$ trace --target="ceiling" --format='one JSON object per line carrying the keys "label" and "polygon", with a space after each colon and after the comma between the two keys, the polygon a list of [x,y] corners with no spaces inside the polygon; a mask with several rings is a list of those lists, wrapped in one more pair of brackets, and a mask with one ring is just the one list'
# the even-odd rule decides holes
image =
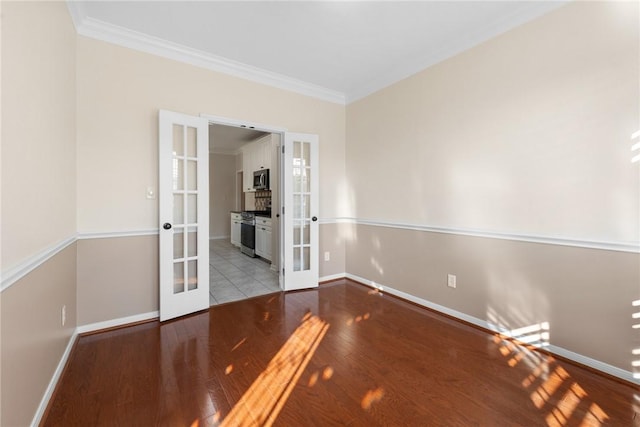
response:
{"label": "ceiling", "polygon": [[238,152],[241,147],[249,142],[257,139],[266,134],[265,132],[250,129],[246,129],[237,127],[211,124],[209,127],[209,151],[222,154],[234,154]]}
{"label": "ceiling", "polygon": [[247,1],[68,1],[70,12],[80,34],[163,55],[340,103],[352,102],[497,35],[538,17],[566,3],[564,1]]}

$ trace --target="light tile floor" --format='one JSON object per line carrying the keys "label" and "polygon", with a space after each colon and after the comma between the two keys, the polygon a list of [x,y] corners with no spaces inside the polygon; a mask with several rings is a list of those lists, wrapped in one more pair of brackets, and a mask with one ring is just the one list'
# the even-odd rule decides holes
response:
{"label": "light tile floor", "polygon": [[270,263],[260,258],[251,258],[241,253],[239,248],[234,246],[226,239],[210,240],[210,305],[216,305],[280,291],[277,273],[270,269]]}

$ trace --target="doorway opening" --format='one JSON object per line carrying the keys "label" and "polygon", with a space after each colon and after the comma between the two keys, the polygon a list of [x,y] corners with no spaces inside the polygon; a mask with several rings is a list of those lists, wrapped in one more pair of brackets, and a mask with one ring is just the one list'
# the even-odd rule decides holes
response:
{"label": "doorway opening", "polygon": [[[280,214],[280,157],[282,138],[280,129],[257,129],[253,127],[210,121],[209,126],[209,228],[210,232],[209,257],[209,292],[210,306],[281,291],[280,265],[281,259]],[[267,171],[268,181],[261,186],[253,185],[254,174],[258,171]]]}

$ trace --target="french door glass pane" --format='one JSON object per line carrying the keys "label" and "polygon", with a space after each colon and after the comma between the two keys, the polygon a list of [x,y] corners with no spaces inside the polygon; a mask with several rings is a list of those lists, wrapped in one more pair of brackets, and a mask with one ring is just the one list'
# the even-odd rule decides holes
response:
{"label": "french door glass pane", "polygon": [[302,261],[303,265],[301,269],[302,270],[309,270],[310,266],[310,248],[308,247],[303,247],[302,250]]}
{"label": "french door glass pane", "polygon": [[175,294],[184,292],[184,262],[180,261],[178,262],[174,262],[174,280],[173,293]]}
{"label": "french door glass pane", "polygon": [[179,259],[184,258],[184,229],[180,228],[174,228],[173,241],[173,255],[174,259]]}
{"label": "french door glass pane", "polygon": [[310,219],[310,195],[304,195],[301,197],[302,201],[302,206],[303,214],[302,218],[305,219]]}
{"label": "french door glass pane", "polygon": [[300,271],[301,269],[301,248],[299,247],[294,247],[293,250],[293,271]]}
{"label": "french door glass pane", "polygon": [[310,244],[310,225],[309,221],[305,221],[302,228],[301,232],[302,238],[302,244],[306,245]]}
{"label": "french door glass pane", "polygon": [[186,178],[187,184],[187,190],[193,191],[197,190],[197,161],[192,161],[190,160],[186,162],[187,164],[187,174]]}
{"label": "french door glass pane", "polygon": [[197,271],[197,260],[191,260],[187,262],[188,280],[188,291],[190,291],[194,290],[198,288]]}
{"label": "french door glass pane", "polygon": [[187,127],[187,154],[186,152],[187,157],[197,157],[197,138],[196,140],[197,133],[197,129],[193,127]]}
{"label": "french door glass pane", "polygon": [[301,155],[301,145],[302,143],[298,141],[294,141],[293,146],[293,162],[294,168],[296,165],[300,165]]}
{"label": "french door glass pane", "polygon": [[301,235],[300,230],[301,226],[299,221],[293,221],[297,223],[295,225],[294,223],[293,241],[294,245],[300,245],[301,243]]}
{"label": "french door glass pane", "polygon": [[184,202],[183,204],[184,196],[181,194],[173,194],[173,221],[174,225],[184,224]]}
{"label": "french door glass pane", "polygon": [[192,224],[197,223],[197,195],[193,194],[189,194],[187,197],[187,223]]}
{"label": "french door glass pane", "polygon": [[173,124],[173,154],[179,156],[184,156],[184,126],[177,124]]}
{"label": "french door glass pane", "polygon": [[187,251],[187,255],[189,258],[198,256],[197,255],[197,238],[198,234],[197,231],[193,230],[190,229],[188,233],[187,232],[188,241],[187,245],[188,249]]}
{"label": "french door glass pane", "polygon": [[174,191],[179,191],[184,189],[183,159],[174,157],[172,161],[173,165],[173,171],[172,180],[173,184],[172,186]]}

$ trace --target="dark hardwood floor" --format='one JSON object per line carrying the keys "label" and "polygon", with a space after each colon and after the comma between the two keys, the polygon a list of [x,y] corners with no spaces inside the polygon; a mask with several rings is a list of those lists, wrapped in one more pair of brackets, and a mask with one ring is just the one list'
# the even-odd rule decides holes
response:
{"label": "dark hardwood floor", "polygon": [[207,426],[211,425],[244,426],[274,425],[287,426],[571,426],[585,425],[640,426],[640,391],[635,388],[531,350],[478,329],[395,298],[375,292],[345,279],[307,291],[274,294],[212,307],[209,311],[162,324],[152,322],[79,338],[42,423],[46,426]]}

